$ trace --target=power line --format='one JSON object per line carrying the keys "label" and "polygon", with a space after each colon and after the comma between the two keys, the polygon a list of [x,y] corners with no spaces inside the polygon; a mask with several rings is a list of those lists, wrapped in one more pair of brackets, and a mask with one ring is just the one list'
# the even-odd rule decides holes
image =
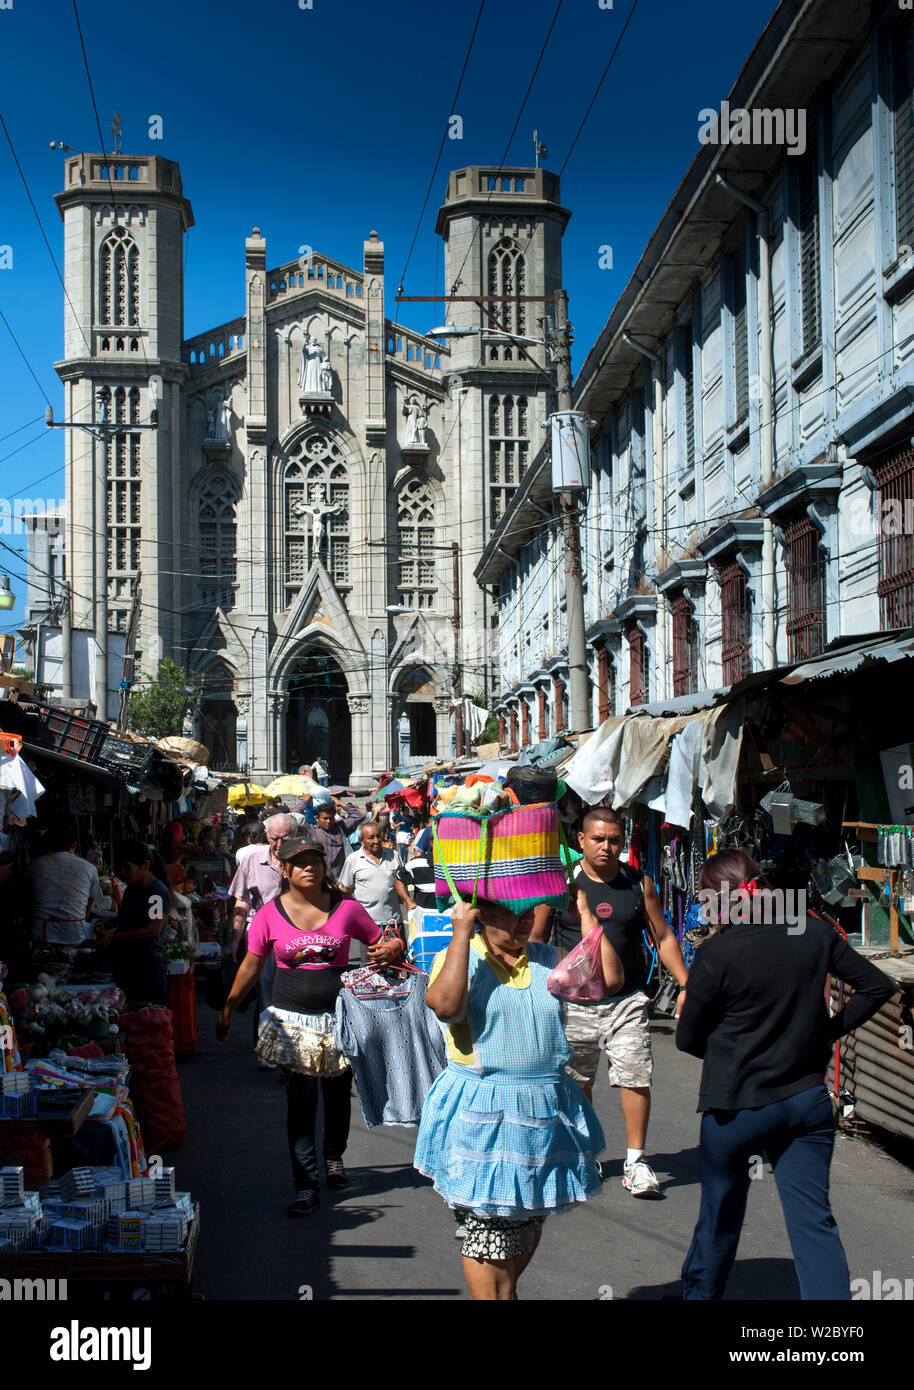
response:
{"label": "power line", "polygon": [[68,305],[88,351],[91,356],[91,348],[66,288],[65,283],[44,228],[8,129],[0,113],[0,124],[5,135],[31,207],[61,286]]}
{"label": "power line", "polygon": [[570,159],[594,105],[633,16],[640,0],[633,0],[633,4],[615,45],[605,66],[596,88],[573,139],[564,161],[559,171],[559,177],[561,177]]}
{"label": "power line", "polygon": [[[448,122],[446,122],[438,152],[426,191],[425,196],[400,279],[398,293],[402,293],[408,268],[426,210],[433,185],[448,136]],[[485,0],[481,0],[466,52],[455,92],[449,109],[451,114],[455,112],[465,74],[468,66],[485,5]]]}
{"label": "power line", "polygon": [[[534,68],[533,74],[527,86],[523,99],[493,180],[496,185],[507,158],[513,138],[525,107],[536,76],[538,72],[559,13],[562,7],[563,0],[559,0]],[[472,236],[456,276],[450,287],[451,294],[454,293],[461,280],[463,270],[471,254],[480,230],[482,218],[477,216]],[[490,201],[496,188],[487,189],[486,203]]]}
{"label": "power line", "polygon": [[[111,169],[102,132],[87,53],[76,0],[72,0],[72,5],[95,119],[102,155],[106,162],[104,166],[112,202],[112,215],[115,229],[119,227],[117,203],[111,175]],[[145,345],[144,335],[141,333],[138,338],[143,355],[147,376],[149,372],[149,365]]]}
{"label": "power line", "polygon": [[38,423],[43,417],[38,416],[20,426],[3,436],[0,436],[0,443],[1,443],[34,424]]}
{"label": "power line", "polygon": [[10,335],[21,357],[39,390],[46,402],[48,406],[52,408],[52,404],[35,372],[27,356],[3,311],[0,308],[0,316]]}

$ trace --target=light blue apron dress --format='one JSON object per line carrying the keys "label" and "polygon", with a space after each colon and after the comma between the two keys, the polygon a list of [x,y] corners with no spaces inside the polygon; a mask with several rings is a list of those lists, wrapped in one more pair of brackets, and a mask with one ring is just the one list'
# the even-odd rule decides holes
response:
{"label": "light blue apron dress", "polygon": [[600,1123],[582,1091],[562,1070],[572,1052],[563,1032],[561,1003],[547,991],[546,982],[559,957],[556,949],[541,943],[527,944],[531,983],[523,989],[501,984],[492,967],[471,947],[469,965],[470,993],[467,1014],[473,1044],[474,1066],[450,1063],[432,1085],[423,1107],[413,1166],[428,1177],[450,1206],[468,1209],[479,1215],[516,1218],[566,1210],[600,1192],[601,1183],[595,1160],[605,1143]]}

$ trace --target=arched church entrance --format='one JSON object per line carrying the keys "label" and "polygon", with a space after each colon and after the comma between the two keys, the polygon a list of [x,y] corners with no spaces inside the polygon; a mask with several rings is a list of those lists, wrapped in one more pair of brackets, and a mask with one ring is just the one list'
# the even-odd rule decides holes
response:
{"label": "arched church entrance", "polygon": [[210,668],[203,677],[199,710],[200,720],[200,738],[210,752],[209,766],[212,771],[234,770],[237,765],[237,710],[233,700],[233,676],[228,667],[220,663]]}
{"label": "arched church entrance", "polygon": [[329,764],[331,783],[346,784],[351,773],[351,722],[347,698],[348,685],[340,665],[332,656],[319,650],[311,650],[296,660],[290,670],[288,680],[289,701],[286,719],[286,766],[313,762],[318,757],[323,757]]}
{"label": "arched church entrance", "polygon": [[420,758],[430,759],[437,757],[437,736],[435,708],[432,702],[436,694],[432,678],[424,668],[413,668],[403,674],[397,684],[397,697],[394,708],[394,747],[398,755],[397,762]]}

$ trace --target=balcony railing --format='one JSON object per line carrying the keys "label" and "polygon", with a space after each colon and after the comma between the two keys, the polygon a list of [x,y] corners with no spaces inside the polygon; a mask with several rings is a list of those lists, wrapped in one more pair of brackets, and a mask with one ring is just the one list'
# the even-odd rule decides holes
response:
{"label": "balcony railing", "polygon": [[216,366],[222,361],[243,353],[245,349],[244,335],[246,330],[246,321],[243,316],[184,343],[182,353],[184,361],[191,367],[192,371],[200,371]]}

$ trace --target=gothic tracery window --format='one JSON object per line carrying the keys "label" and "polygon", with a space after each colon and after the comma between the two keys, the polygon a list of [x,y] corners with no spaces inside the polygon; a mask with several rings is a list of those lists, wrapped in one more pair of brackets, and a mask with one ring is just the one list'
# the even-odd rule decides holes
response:
{"label": "gothic tracery window", "polygon": [[139,250],[129,233],[118,226],[105,239],[100,250],[99,273],[99,323],[106,326],[139,327]]}
{"label": "gothic tracery window", "polygon": [[197,516],[200,556],[201,603],[206,607],[213,609],[218,606],[225,610],[233,606],[237,573],[236,546],[236,506],[239,494],[235,484],[223,471],[217,471],[207,478],[200,492]]}
{"label": "gothic tracery window", "polygon": [[432,559],[435,533],[434,500],[430,484],[422,478],[410,477],[400,487],[398,497],[399,567],[398,587],[402,604],[413,608],[431,609],[436,605],[437,585]]}
{"label": "gothic tracery window", "polygon": [[526,397],[500,396],[494,395],[489,398],[488,409],[489,473],[489,521],[493,529],[497,526],[527,467],[529,456],[528,423],[528,401]]}
{"label": "gothic tracery window", "polygon": [[[503,238],[488,255],[487,293],[491,296],[519,296],[526,294],[526,270],[524,256],[516,243],[509,238]],[[500,298],[490,302],[488,323],[494,329],[522,336],[526,334],[526,304],[520,300],[512,302]],[[513,361],[515,348],[503,342],[491,342],[488,348],[489,360]]]}
{"label": "gothic tracery window", "polygon": [[[105,442],[107,489],[107,545],[108,599],[112,625],[117,632],[126,632],[132,603],[132,582],[141,564],[141,527],[140,434],[124,430]],[[99,394],[107,418],[117,424],[138,424],[140,417],[140,388],[119,386],[113,391],[104,387]]]}
{"label": "gothic tracery window", "polygon": [[282,499],[284,536],[284,591],[287,604],[295,599],[316,557],[322,560],[336,585],[349,587],[350,583],[349,545],[349,476],[339,446],[324,436],[314,434],[303,442],[285,468]]}

